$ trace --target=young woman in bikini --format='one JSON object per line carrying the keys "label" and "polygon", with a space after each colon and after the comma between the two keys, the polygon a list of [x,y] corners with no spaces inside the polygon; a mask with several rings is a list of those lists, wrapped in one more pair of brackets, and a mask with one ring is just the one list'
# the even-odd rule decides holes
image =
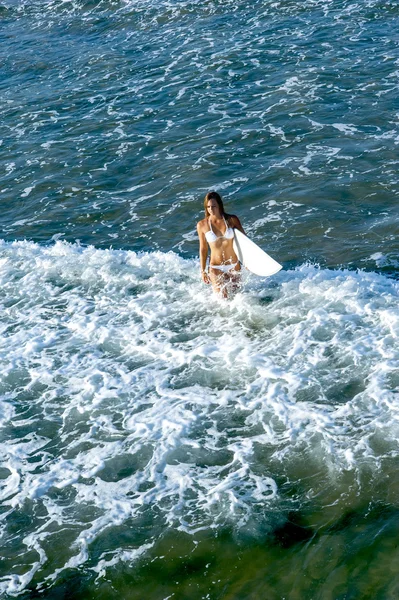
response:
{"label": "young woman in bikini", "polygon": [[[197,223],[200,246],[200,260],[202,281],[207,284],[211,283],[215,292],[227,297],[229,283],[235,288],[239,285],[240,269],[240,264],[233,248],[234,227],[245,233],[237,216],[225,213],[221,196],[216,192],[209,192],[206,196],[204,202],[205,218]],[[209,269],[206,268],[208,253],[210,248],[210,254]]]}

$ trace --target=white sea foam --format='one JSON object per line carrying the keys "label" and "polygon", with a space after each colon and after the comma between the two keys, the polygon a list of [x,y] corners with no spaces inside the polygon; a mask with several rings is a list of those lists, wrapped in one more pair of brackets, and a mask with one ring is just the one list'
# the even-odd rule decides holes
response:
{"label": "white sea foam", "polygon": [[346,134],[347,134],[351,135],[358,131],[356,127],[354,125],[339,123],[333,123],[332,126],[333,127],[338,130]]}
{"label": "white sea foam", "polygon": [[399,267],[399,259],[396,253],[394,254],[384,254],[380,252],[376,252],[370,256],[371,260],[375,261],[375,263],[379,268],[384,267],[390,267],[396,269]]}
{"label": "white sea foam", "polygon": [[[132,243],[131,221],[138,220],[149,247],[176,247],[191,255],[196,231],[163,233],[181,210],[188,189],[204,192],[209,183],[229,197],[244,198],[251,217],[247,229],[262,237],[263,226],[286,239],[297,257],[303,247],[292,242],[294,229],[334,231],[334,249],[360,231],[339,233],[339,221],[328,213],[333,205],[313,202],[323,190],[345,200],[338,217],[370,188],[371,175],[356,180],[364,189],[340,187],[340,178],[369,172],[372,153],[373,191],[388,210],[397,183],[395,91],[397,65],[386,57],[398,54],[392,10],[382,22],[378,0],[334,5],[324,0],[273,3],[130,0],[121,3],[109,2],[6,0],[8,40],[17,52],[3,51],[14,83],[7,88],[1,118],[15,143],[3,156],[7,180],[3,205],[13,207],[16,197],[25,201],[4,219],[5,236],[33,235],[31,227],[57,242],[48,248],[29,243],[0,244],[1,320],[0,482],[2,547],[5,559],[0,566],[0,592],[14,595],[50,584],[68,569],[88,568],[101,579],[120,563],[135,561],[149,551],[166,527],[191,533],[230,527],[238,534],[267,535],[293,506],[342,507],[370,502],[364,488],[374,485],[396,503],[395,486],[386,486],[398,455],[398,283],[382,274],[321,269],[311,264],[280,273],[269,281],[248,278],[245,289],[229,303],[215,299],[199,280],[197,261],[185,260],[174,253],[139,254],[67,245],[56,239],[61,229],[85,240],[94,229],[100,244],[117,235],[120,243]],[[385,247],[366,262],[392,273],[399,265],[386,234],[375,230]],[[374,225],[386,218],[388,235],[394,235],[392,216],[380,211]],[[115,549],[107,545],[107,534],[129,541]],[[208,23],[218,23],[218,36],[203,28]],[[103,216],[127,204],[122,215]],[[259,204],[250,203],[251,191],[257,189]],[[59,31],[69,39],[60,51]],[[37,56],[24,54],[36,44]],[[57,217],[62,209],[65,228]]]}
{"label": "white sea foam", "polygon": [[[1,491],[8,520],[21,509],[31,514],[31,522],[21,534],[19,549],[27,548],[38,557],[26,568],[2,575],[1,590],[18,594],[42,568],[50,580],[64,569],[91,561],[91,546],[107,529],[134,522],[136,526],[153,514],[155,537],[147,539],[148,548],[165,525],[190,532],[227,525],[246,531],[268,530],[289,501],[278,483],[283,473],[291,481],[302,478],[307,500],[318,494],[318,485],[306,486],[308,472],[327,469],[328,479],[339,487],[339,479],[350,470],[361,492],[363,469],[378,473],[387,454],[398,456],[399,405],[396,401],[399,381],[397,282],[375,273],[324,270],[308,264],[294,271],[283,271],[270,280],[249,278],[245,289],[229,303],[215,299],[199,280],[197,261],[185,260],[173,253],[139,254],[82,247],[59,242],[44,248],[29,242],[1,243],[0,281],[2,293],[1,388],[4,400],[0,406],[1,455],[4,472]],[[104,552],[94,569],[100,577],[115,563],[139,556],[146,550],[138,543],[125,551]],[[62,560],[50,557],[46,549],[61,530],[69,531],[70,547],[63,548]],[[47,516],[43,523],[34,516],[39,507]]]}

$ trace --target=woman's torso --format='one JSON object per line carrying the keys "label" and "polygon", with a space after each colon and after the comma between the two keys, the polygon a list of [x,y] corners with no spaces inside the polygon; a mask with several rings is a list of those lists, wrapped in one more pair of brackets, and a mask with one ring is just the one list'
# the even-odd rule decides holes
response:
{"label": "woman's torso", "polygon": [[219,265],[227,263],[234,263],[238,260],[233,247],[234,233],[234,229],[230,226],[229,221],[231,221],[231,217],[223,218],[212,225],[210,218],[205,221],[209,228],[205,233],[205,236],[211,250],[210,263],[213,265]]}

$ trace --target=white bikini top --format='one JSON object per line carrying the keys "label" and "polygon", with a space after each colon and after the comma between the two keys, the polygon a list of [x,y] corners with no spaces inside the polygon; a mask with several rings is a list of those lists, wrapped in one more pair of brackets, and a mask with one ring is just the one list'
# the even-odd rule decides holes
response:
{"label": "white bikini top", "polygon": [[233,228],[229,227],[223,215],[223,219],[225,224],[226,229],[224,234],[220,236],[217,236],[213,231],[210,219],[208,221],[209,227],[210,225],[210,230],[205,233],[206,240],[210,243],[214,242],[219,239],[233,239],[234,237],[234,232]]}

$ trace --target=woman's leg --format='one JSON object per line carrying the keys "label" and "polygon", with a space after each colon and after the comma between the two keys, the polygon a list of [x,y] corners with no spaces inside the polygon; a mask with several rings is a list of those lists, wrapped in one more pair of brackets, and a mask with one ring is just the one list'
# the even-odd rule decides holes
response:
{"label": "woman's leg", "polygon": [[240,289],[241,285],[241,271],[240,264],[238,263],[235,268],[230,271],[226,274],[229,278],[229,285],[233,293],[235,293]]}
{"label": "woman's leg", "polygon": [[212,266],[209,270],[209,275],[212,285],[214,292],[218,295],[222,296],[223,298],[227,298],[227,293],[226,284],[229,280],[228,273],[224,273],[217,269],[213,269]]}
{"label": "woman's leg", "polygon": [[210,266],[209,273],[214,292],[223,297],[223,298],[227,298],[231,290],[234,294],[240,287],[241,282],[240,265],[238,262],[234,267],[226,271],[222,271],[214,267]]}

